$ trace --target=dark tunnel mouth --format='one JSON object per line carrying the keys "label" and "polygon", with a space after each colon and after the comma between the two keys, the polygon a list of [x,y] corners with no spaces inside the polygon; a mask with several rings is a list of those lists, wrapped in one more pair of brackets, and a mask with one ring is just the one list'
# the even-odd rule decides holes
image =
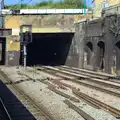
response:
{"label": "dark tunnel mouth", "polygon": [[[42,65],[48,65],[53,66],[60,65],[64,65],[66,61],[72,41],[74,34],[75,33],[34,33],[33,36],[33,42],[27,45],[27,66]],[[20,59],[20,64],[23,65],[23,52],[21,52]],[[21,48],[22,50],[22,45]]]}
{"label": "dark tunnel mouth", "polygon": [[103,50],[103,54],[105,51],[105,43],[103,41],[99,41],[101,42],[97,42],[99,43],[97,44],[99,48]]}
{"label": "dark tunnel mouth", "polygon": [[99,41],[97,45],[101,48],[105,48],[105,43],[103,41]]}
{"label": "dark tunnel mouth", "polygon": [[89,42],[85,45],[92,51],[93,51],[93,46],[92,42]]}
{"label": "dark tunnel mouth", "polygon": [[120,41],[119,41],[115,44],[116,46],[117,47],[120,49]]}
{"label": "dark tunnel mouth", "polygon": [[98,55],[100,60],[98,64],[100,65],[100,69],[103,70],[105,66],[104,63],[105,65],[104,61],[105,47],[105,43],[103,41],[99,41],[97,45],[98,45],[100,52],[99,50],[100,53]]}

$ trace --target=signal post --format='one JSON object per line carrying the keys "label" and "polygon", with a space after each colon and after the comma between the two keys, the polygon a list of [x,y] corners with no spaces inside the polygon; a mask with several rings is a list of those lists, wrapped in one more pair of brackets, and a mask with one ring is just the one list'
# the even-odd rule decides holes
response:
{"label": "signal post", "polygon": [[26,69],[27,63],[26,65],[27,61],[27,45],[32,42],[32,25],[21,25],[20,28],[20,42],[23,47],[23,51],[24,61],[24,72]]}

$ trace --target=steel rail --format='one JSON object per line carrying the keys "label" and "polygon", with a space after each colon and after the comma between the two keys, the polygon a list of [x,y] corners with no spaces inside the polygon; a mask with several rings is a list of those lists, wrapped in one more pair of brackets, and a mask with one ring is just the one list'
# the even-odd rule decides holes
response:
{"label": "steel rail", "polygon": [[65,101],[63,102],[69,106],[69,108],[71,108],[79,114],[86,120],[96,120],[88,114],[78,107],[76,106],[68,100],[63,100]]}
{"label": "steel rail", "polygon": [[[120,93],[115,92],[111,90],[109,90],[97,86],[99,86],[92,85],[88,83],[85,83],[81,81],[78,78],[72,79],[69,78],[69,74],[63,71],[60,71],[60,70],[53,70],[52,68],[51,70],[47,71],[47,68],[43,69],[43,71],[47,72],[48,73],[50,74],[58,77],[60,77],[66,80],[72,81],[75,82],[86,87],[86,86],[90,88],[95,89],[97,90],[111,95],[113,95],[117,97],[120,97]],[[61,74],[60,75],[59,74],[55,74],[59,72],[59,73],[62,73],[62,75]],[[65,74],[67,74],[67,76],[64,76]],[[39,70],[39,68],[37,68]],[[50,69],[49,67],[48,69]],[[53,72],[54,71],[54,73]],[[55,73],[55,72],[57,72]],[[70,75],[71,75],[71,74]],[[67,77],[68,76],[68,77]]]}
{"label": "steel rail", "polygon": [[100,77],[101,76],[105,77],[104,81],[105,80],[110,80],[108,81],[116,83],[120,84],[120,81],[117,80],[120,80],[120,77],[118,76],[113,75],[104,73],[100,73],[93,71],[82,69],[77,68],[73,67],[65,66],[55,66],[57,67],[66,68],[79,71],[82,72],[84,72],[90,74],[96,75]]}
{"label": "steel rail", "polygon": [[[85,94],[81,92],[80,92],[75,88],[71,87],[72,91],[77,97],[82,99],[88,103],[93,104],[91,105],[98,107],[96,108],[100,108],[106,111],[107,112],[108,112],[115,117],[119,119],[120,117],[120,110],[106,104],[100,101]],[[104,90],[99,88],[99,90],[104,91],[102,92],[106,92]],[[51,74],[50,73],[50,69],[49,72],[47,70],[47,73]],[[61,76],[57,75],[54,76],[57,76],[62,77],[62,74]],[[111,91],[108,92],[111,94]],[[84,85],[86,86],[86,82]],[[53,76],[53,71],[52,73]],[[91,86],[94,87],[96,86]],[[42,70],[44,71],[44,69]],[[46,69],[45,71],[46,73]],[[52,70],[54,71],[56,70]],[[79,80],[78,82],[80,82]]]}
{"label": "steel rail", "polygon": [[9,120],[13,120],[12,119],[4,103],[1,98],[0,96],[0,101],[5,111],[5,113],[6,113]]}
{"label": "steel rail", "polygon": [[75,67],[63,66],[59,66],[62,68],[66,68],[79,71],[82,72],[90,73],[94,75],[105,77],[107,79],[114,77],[116,76],[110,74],[104,73],[99,73],[95,71],[85,70],[87,69],[80,69]]}
{"label": "steel rail", "polygon": [[[109,87],[115,88],[116,89],[120,89],[120,86],[112,84],[113,83],[115,82],[113,81],[108,81],[112,83],[110,84],[111,83],[106,83],[106,80],[104,80],[98,76],[96,75],[97,76],[94,75],[93,77],[92,73],[90,74],[91,73],[88,74],[84,72],[80,71],[82,72],[75,70],[72,69],[68,68],[70,69],[67,68],[59,67],[60,70],[63,70],[77,74],[84,75],[90,77],[87,79],[83,79],[86,81],[90,81],[94,83],[99,83],[97,84],[103,85]],[[100,80],[100,81],[99,82],[99,80]]]}
{"label": "steel rail", "polygon": [[[69,100],[65,99],[64,102],[67,106],[68,104],[68,107],[72,109],[82,116],[85,120],[95,120],[93,117],[88,114],[78,107],[74,105],[74,104],[70,102],[70,100],[78,103],[79,103],[79,99],[77,99],[68,95],[67,94],[57,90],[55,86],[52,84],[46,81],[42,81],[38,79],[35,80],[37,80],[47,85],[48,85],[48,89],[49,89],[57,94],[58,94],[64,97],[69,99]],[[28,78],[32,79],[33,81],[33,78],[28,76],[28,75],[21,73],[19,73],[27,77]],[[67,87],[72,88],[72,87],[68,85],[69,86],[63,84],[63,86],[67,86]],[[60,83],[58,86],[63,83],[59,82],[57,83]],[[93,106],[96,108],[99,108],[95,106],[91,104]],[[54,80],[52,78],[52,80],[54,84]],[[45,78],[44,80],[46,80]]]}
{"label": "steel rail", "polygon": [[75,95],[83,99],[88,102],[89,102],[94,105],[95,105],[100,108],[108,112],[114,116],[115,117],[119,119],[120,117],[120,110],[117,109],[104,103],[100,101],[85,94],[79,91],[75,88],[73,88],[72,91]]}
{"label": "steel rail", "polygon": [[91,76],[93,78],[97,78],[105,80],[110,78],[108,76],[104,76],[102,73],[101,75],[96,72],[96,73],[92,71],[81,70],[76,68],[75,70],[75,68],[71,68],[66,66],[60,66],[56,68],[58,68],[58,69],[72,71],[73,72],[77,72],[78,74],[78,72],[84,75],[85,74],[87,76]]}
{"label": "steel rail", "polygon": [[[36,104],[34,100],[32,100],[29,96],[25,94],[13,84],[12,83],[12,87],[18,92],[22,95],[24,96],[22,97],[27,97],[34,106],[38,109],[39,109],[40,112],[44,115],[47,120],[55,120],[51,115],[46,113],[45,110],[42,109],[44,109],[43,106],[40,106]],[[0,73],[3,78],[9,82],[11,82],[10,78],[1,70],[0,69]]]}
{"label": "steel rail", "polygon": [[[115,75],[105,73],[101,72],[103,73],[97,73],[99,72],[92,71],[85,69],[81,69],[74,67],[65,66],[61,66],[59,67],[68,68],[79,71],[89,73],[100,76],[106,77],[107,81],[109,78],[109,81],[115,82],[120,84],[120,82],[116,80],[120,80],[120,77]],[[56,67],[58,67],[57,65]]]}
{"label": "steel rail", "polygon": [[98,73],[94,74],[96,73],[91,73],[87,71],[77,70],[77,68],[75,69],[69,67],[59,66],[60,67],[55,67],[62,70],[66,70],[78,73],[78,72],[82,75],[84,75],[89,76],[93,78],[97,78],[105,80],[109,78],[108,77],[101,75],[96,74]]}

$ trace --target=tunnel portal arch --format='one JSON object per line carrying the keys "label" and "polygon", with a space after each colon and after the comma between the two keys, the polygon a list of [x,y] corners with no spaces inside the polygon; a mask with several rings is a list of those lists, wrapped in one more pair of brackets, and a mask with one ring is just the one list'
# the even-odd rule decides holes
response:
{"label": "tunnel portal arch", "polygon": [[105,43],[103,41],[99,41],[97,44],[97,63],[98,69],[103,71],[105,66],[105,61],[104,57],[105,51]]}
{"label": "tunnel portal arch", "polygon": [[93,52],[93,43],[89,41],[89,42],[86,43],[86,57],[87,65],[91,65]]}

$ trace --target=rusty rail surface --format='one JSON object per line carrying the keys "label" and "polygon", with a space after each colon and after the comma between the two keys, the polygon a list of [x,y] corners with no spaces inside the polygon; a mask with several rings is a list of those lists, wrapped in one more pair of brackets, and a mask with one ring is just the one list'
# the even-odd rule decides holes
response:
{"label": "rusty rail surface", "polygon": [[[67,94],[56,89],[56,88],[57,87],[52,84],[53,83],[57,84],[59,86],[63,85],[63,86],[67,87],[66,86],[70,88],[72,88],[72,86],[66,84],[62,84],[62,82],[58,81],[57,82],[53,79],[49,79],[49,77],[48,80],[50,80],[52,83],[51,83],[47,81],[45,80],[47,79],[42,80],[38,79],[35,79],[35,81],[39,81],[47,85],[48,85],[48,89],[56,93],[56,94],[60,94],[58,95],[65,97],[63,98],[67,98],[68,99],[64,100],[64,103],[69,106],[69,108],[73,109],[75,111],[79,114],[86,120],[96,120],[78,107],[71,103],[69,100],[71,100],[71,101],[79,103],[79,99],[76,98]],[[33,80],[33,78],[25,74],[21,73],[19,74],[26,76],[28,78]],[[95,107],[97,108],[96,105]]]}
{"label": "rusty rail surface", "polygon": [[120,117],[120,110],[117,109],[106,104],[102,102],[87,95],[81,92],[75,88],[73,88],[72,91],[74,94],[80,98],[84,99],[85,101],[89,102],[94,105],[108,112],[114,116],[115,117],[119,119]]}
{"label": "rusty rail surface", "polygon": [[99,78],[102,79],[106,79],[104,80],[108,79],[107,80],[111,78],[115,78],[116,76],[110,74],[102,73],[101,73],[94,71],[84,69],[74,68],[76,67],[63,66],[57,66],[55,67],[61,68],[65,68],[75,70],[80,72],[84,72],[90,74],[92,74],[94,77],[94,75]]}
{"label": "rusty rail surface", "polygon": [[82,76],[83,75],[94,78],[103,79],[104,80],[109,79],[109,76],[104,76],[102,73],[101,75],[96,72],[96,73],[92,71],[93,72],[86,70],[82,69],[84,70],[80,69],[67,66],[56,66],[56,68],[63,70],[71,71],[77,73],[79,72]]}
{"label": "rusty rail surface", "polygon": [[120,77],[118,76],[113,75],[104,73],[99,73],[97,72],[84,69],[74,68],[76,67],[62,66],[55,66],[58,68],[64,68],[71,69],[77,71],[86,73],[91,74],[92,74],[92,78],[95,74],[96,75],[96,79],[97,78],[105,80],[108,80],[112,82],[120,83],[118,80],[120,80]]}
{"label": "rusty rail surface", "polygon": [[[58,94],[63,97],[67,98],[72,101],[75,102],[79,103],[79,99],[76,98],[65,93],[60,91],[57,89],[56,90],[56,86],[55,86],[49,82],[48,81],[47,82],[45,78],[44,80],[37,79],[34,81],[38,81],[42,83],[47,85],[49,90],[53,91],[54,93]],[[21,73],[19,73],[27,77],[33,81],[35,80],[31,77],[25,74]],[[56,85],[60,86],[62,84],[57,85],[59,84]],[[63,85],[63,87],[64,87],[64,86]]]}
{"label": "rusty rail surface", "polygon": [[[55,118],[49,113],[47,109],[42,106],[44,105],[39,105],[27,95],[13,84],[10,85],[20,94],[26,99],[29,100],[29,101],[39,112],[40,113],[45,116],[46,120],[55,120]],[[0,71],[0,75],[1,73],[0,77],[3,77],[1,78],[11,83],[12,82],[10,78],[1,70]]]}
{"label": "rusty rail surface", "polygon": [[[105,110],[107,112],[108,112],[115,117],[119,119],[120,117],[120,110],[117,109],[104,103],[100,101],[85,94],[81,92],[78,91],[80,90],[76,90],[78,89],[71,87],[73,86],[70,86],[65,83],[59,82],[61,84],[66,86],[67,87],[71,88],[73,93],[79,98],[83,100],[87,103],[90,103],[91,105],[96,107],[97,108]],[[105,91],[107,90],[103,91],[105,90],[100,88],[96,88],[96,86],[95,86],[88,85],[89,87],[93,87],[103,92],[107,92]],[[53,71],[58,71],[54,73],[55,75],[56,76],[63,77],[61,76],[63,75],[59,76],[58,74],[56,75],[55,73],[59,72],[59,70],[54,70],[56,69],[52,70],[52,74],[53,76]],[[44,71],[50,74],[51,73],[49,69],[48,71],[45,69],[43,69],[43,71],[46,70]],[[76,82],[77,81],[79,83],[81,83],[81,81],[77,80],[72,80]],[[112,91],[109,91],[109,94],[112,94],[113,94],[113,93],[110,92]],[[84,85],[86,86],[87,84],[85,83]],[[120,94],[117,95],[120,97]],[[115,94],[116,94],[115,92],[114,95]]]}
{"label": "rusty rail surface", "polygon": [[[85,83],[78,79],[78,77],[75,78],[77,79],[69,79],[69,76],[72,76],[72,74],[68,75],[70,74],[63,71],[53,69],[55,70],[51,69],[52,70],[47,70],[47,68],[46,68],[41,71],[43,71],[55,76],[57,76],[63,78],[63,79],[75,82],[86,87],[86,86],[90,88],[95,89],[102,92],[112,95],[118,97],[120,97],[120,93],[114,92],[115,91],[105,89],[94,85],[92,85],[89,83]],[[66,74],[68,76],[63,76]],[[58,74],[58,73],[62,73],[63,74]],[[38,68],[37,68],[38,70],[40,69]],[[49,67],[48,69],[50,69]]]}
{"label": "rusty rail surface", "polygon": [[[114,85],[115,84],[106,83],[106,81],[105,80],[110,78],[102,77],[101,76],[96,74],[97,75],[90,73],[88,73],[84,71],[83,73],[83,71],[75,70],[71,68],[67,67],[69,68],[65,67],[59,67],[60,70],[64,70],[70,72],[80,75],[84,75],[88,77],[88,78],[83,80],[88,81],[99,84],[100,85],[107,86],[105,87],[110,87],[116,89],[120,89],[120,86]],[[113,81],[112,81],[113,83],[115,82]],[[99,80],[100,80],[100,81],[99,82]],[[111,81],[110,80],[110,82],[111,82]]]}
{"label": "rusty rail surface", "polygon": [[82,110],[73,104],[68,100],[66,100],[63,102],[69,106],[69,108],[71,108],[79,114],[86,120],[95,120],[95,119]]}

